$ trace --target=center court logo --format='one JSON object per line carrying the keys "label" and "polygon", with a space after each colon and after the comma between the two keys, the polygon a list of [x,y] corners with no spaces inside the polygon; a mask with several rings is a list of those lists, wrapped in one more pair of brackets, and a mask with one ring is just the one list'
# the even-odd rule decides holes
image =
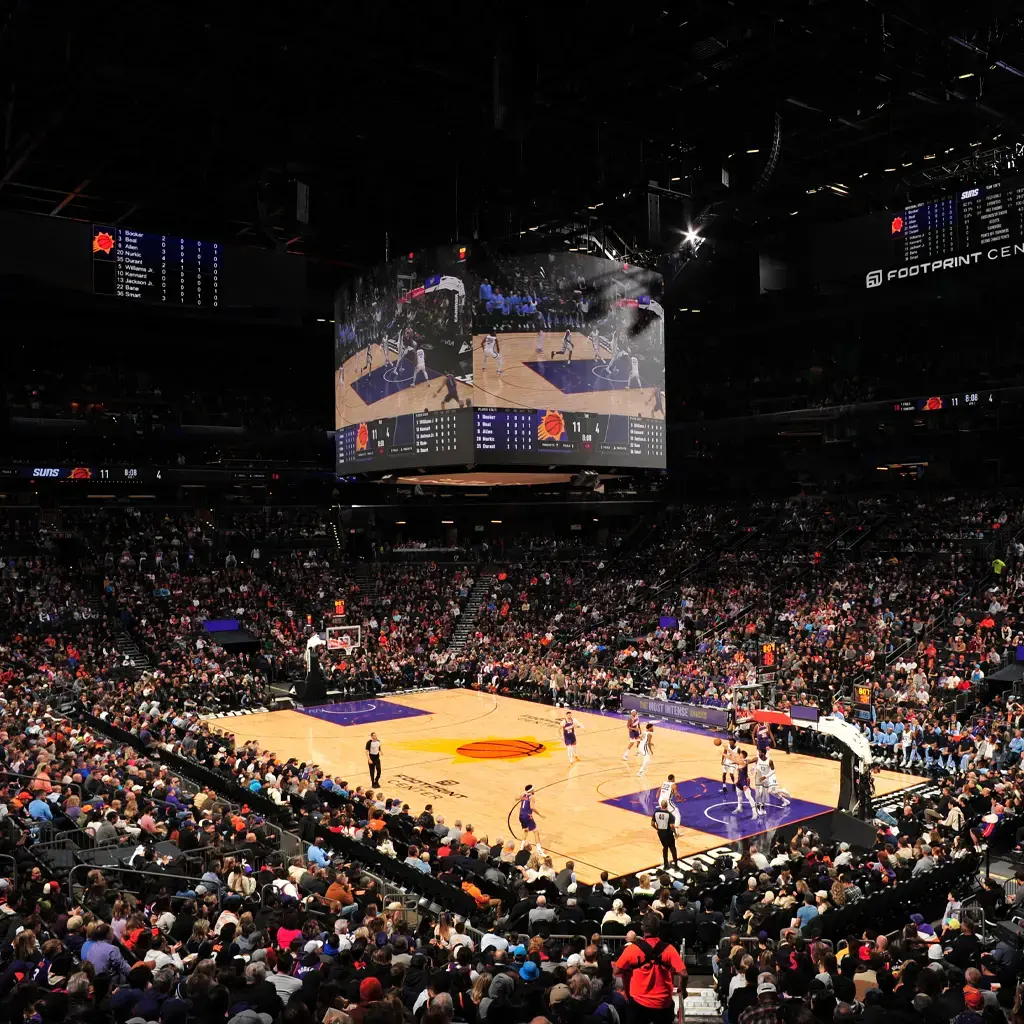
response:
{"label": "center court logo", "polygon": [[868,289],[878,287],[883,283],[883,274],[882,270],[878,269],[869,271],[866,276],[866,286]]}

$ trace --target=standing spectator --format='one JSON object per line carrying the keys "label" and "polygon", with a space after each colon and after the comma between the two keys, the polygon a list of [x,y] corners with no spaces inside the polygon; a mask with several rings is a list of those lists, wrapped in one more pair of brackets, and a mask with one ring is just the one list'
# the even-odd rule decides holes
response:
{"label": "standing spectator", "polygon": [[631,1024],[671,1024],[674,1014],[674,993],[678,990],[679,1004],[678,1018],[682,1021],[682,1007],[686,994],[686,968],[675,947],[658,937],[661,920],[658,914],[650,913],[644,916],[642,923],[642,938],[627,947],[613,965],[614,972],[618,975],[628,970],[628,995]]}

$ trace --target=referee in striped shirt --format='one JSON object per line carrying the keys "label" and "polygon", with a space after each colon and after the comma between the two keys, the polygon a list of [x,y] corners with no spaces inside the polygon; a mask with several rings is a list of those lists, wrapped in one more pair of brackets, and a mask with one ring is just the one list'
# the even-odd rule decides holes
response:
{"label": "referee in striped shirt", "polygon": [[675,827],[679,824],[677,815],[669,809],[668,802],[663,800],[659,808],[652,814],[651,827],[655,829],[661,842],[665,869],[670,866],[669,857],[670,852],[672,859],[671,864],[675,865],[678,860],[675,842],[676,838]]}

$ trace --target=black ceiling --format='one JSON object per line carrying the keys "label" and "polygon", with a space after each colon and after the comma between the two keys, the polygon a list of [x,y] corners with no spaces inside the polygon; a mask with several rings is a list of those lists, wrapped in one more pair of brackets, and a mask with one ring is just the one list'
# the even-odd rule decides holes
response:
{"label": "black ceiling", "polygon": [[[1003,161],[1022,135],[1024,38],[1016,4],[945,5],[932,2],[706,2],[594,6],[496,3],[489,6],[319,2],[269,5],[148,3],[63,6],[10,0],[0,6],[0,99],[5,112],[0,207],[268,245],[275,243],[329,261],[368,264],[405,249],[437,242],[511,237],[603,202],[594,217],[620,217],[619,231],[636,239],[645,229],[640,198],[649,179],[694,197],[686,217],[717,203],[752,223],[792,214],[838,215],[897,200],[909,186],[959,161],[964,174],[982,153]],[[295,221],[295,178],[310,185],[310,224]],[[721,186],[723,162],[732,168],[731,188]]]}

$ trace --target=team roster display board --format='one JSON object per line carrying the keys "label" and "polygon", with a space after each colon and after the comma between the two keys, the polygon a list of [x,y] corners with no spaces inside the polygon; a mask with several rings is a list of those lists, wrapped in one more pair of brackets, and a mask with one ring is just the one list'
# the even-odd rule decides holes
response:
{"label": "team roster display board", "polygon": [[223,248],[219,243],[185,238],[178,236],[137,231],[129,228],[92,225],[93,290],[96,294],[155,304],[214,309],[220,306],[223,264]]}

